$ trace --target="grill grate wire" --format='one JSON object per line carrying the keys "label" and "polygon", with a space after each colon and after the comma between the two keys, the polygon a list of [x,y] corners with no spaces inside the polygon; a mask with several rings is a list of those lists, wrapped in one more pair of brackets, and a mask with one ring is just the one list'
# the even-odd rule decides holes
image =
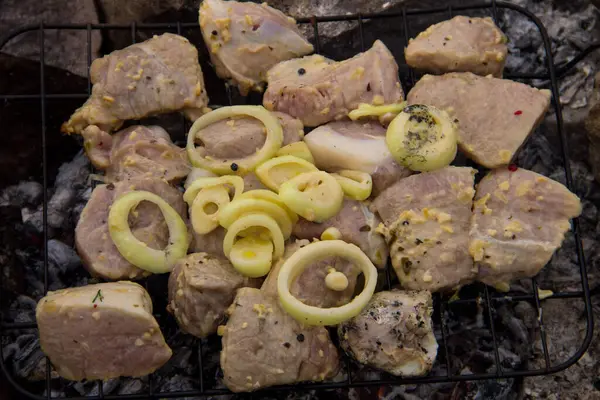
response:
{"label": "grill grate wire", "polygon": [[[438,305],[434,313],[434,325],[440,328],[438,359],[443,355],[446,375],[415,378],[385,378],[378,380],[358,380],[352,377],[352,363],[345,357],[346,380],[339,382],[307,383],[266,388],[262,391],[280,391],[321,390],[342,388],[478,380],[542,375],[561,371],[578,361],[583,355],[591,342],[593,325],[590,294],[580,234],[579,221],[574,219],[573,228],[581,280],[581,290],[553,293],[551,299],[581,299],[585,305],[586,335],[577,351],[568,359],[558,364],[552,364],[548,347],[541,303],[535,278],[532,279],[532,294],[512,294],[492,293],[486,285],[477,296],[453,300],[452,304],[461,305],[476,304],[485,308],[493,344],[494,373],[453,374],[452,364],[447,342],[448,327],[444,319],[450,301],[439,294],[434,294],[434,302]],[[404,34],[403,38],[404,48],[408,43],[408,38],[414,36],[409,27],[409,19],[414,16],[442,13],[451,19],[457,12],[487,10],[498,24],[498,9],[507,9],[524,15],[537,26],[544,43],[547,72],[540,74],[506,74],[506,78],[526,80],[534,79],[548,81],[550,85],[558,135],[560,140],[567,187],[572,190],[574,186],[569,161],[568,145],[559,102],[558,80],[587,55],[600,47],[598,43],[584,50],[569,62],[557,69],[553,64],[550,39],[541,21],[529,11],[515,4],[493,0],[489,2],[425,10],[409,10],[405,8],[394,12],[298,18],[297,23],[311,25],[316,54],[322,51],[319,23],[352,21],[357,23],[361,51],[366,50],[364,34],[367,22],[378,20],[399,20]],[[138,24],[134,23],[127,25],[103,24],[43,24],[23,26],[0,39],[0,50],[11,39],[26,32],[37,31],[40,57],[40,92],[35,94],[0,94],[0,100],[11,101],[39,100],[41,107],[40,137],[42,145],[43,199],[43,238],[44,292],[48,292],[48,181],[46,135],[46,107],[48,102],[67,99],[84,100],[90,95],[92,86],[89,72],[87,79],[87,93],[48,94],[45,90],[45,66],[44,49],[45,31],[50,29],[87,31],[87,59],[88,71],[92,61],[92,31],[130,30],[132,43],[136,42],[137,31],[163,30],[181,34],[183,29],[199,29],[198,23],[184,22]],[[494,320],[495,305],[518,302],[527,301],[533,303],[537,312],[545,367],[538,369],[502,370]],[[198,340],[197,350],[198,376],[198,390],[166,392],[156,392],[154,373],[148,376],[148,391],[144,393],[124,395],[104,395],[102,381],[97,381],[98,396],[67,397],[71,399],[150,399],[231,394],[227,389],[207,387],[203,359],[203,340]],[[0,345],[0,368],[14,388],[29,399],[46,400],[61,398],[52,396],[50,361],[46,358],[45,384],[46,392],[44,396],[32,393],[12,376],[4,362],[3,347]],[[37,328],[35,322],[16,323],[6,322],[0,317],[0,336],[9,331]],[[415,71],[405,65],[401,65],[402,83],[410,88],[416,83]],[[390,289],[393,279],[389,264],[384,273],[385,286]],[[226,86],[228,103],[233,105],[231,89]],[[182,127],[185,134],[190,124],[182,117]],[[0,289],[0,307],[2,302]]]}

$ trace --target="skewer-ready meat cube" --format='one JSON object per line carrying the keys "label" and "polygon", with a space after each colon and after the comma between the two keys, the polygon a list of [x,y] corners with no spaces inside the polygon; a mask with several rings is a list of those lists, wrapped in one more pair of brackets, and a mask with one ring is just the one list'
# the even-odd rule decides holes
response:
{"label": "skewer-ready meat cube", "polygon": [[489,168],[495,168],[509,164],[530,134],[543,118],[549,106],[551,93],[547,90],[540,90],[518,82],[489,77],[482,77],[469,73],[450,73],[440,76],[426,75],[420,79],[410,92],[407,99],[408,104],[426,104],[447,111],[457,124],[459,145],[460,150],[477,163]]}
{"label": "skewer-ready meat cube", "polygon": [[350,111],[355,109],[362,103],[378,105],[397,103],[403,101],[403,93],[398,77],[398,66],[391,52],[381,41],[377,40],[370,49],[351,58],[340,62],[336,62],[319,55],[314,55],[282,62],[270,69],[267,74],[268,87],[263,98],[263,104],[268,110],[284,112],[302,121],[305,126],[314,127],[333,120],[338,120],[347,116]]}
{"label": "skewer-ready meat cube", "polygon": [[[249,117],[242,118],[231,118],[210,124],[196,133],[197,139],[203,143],[203,152],[209,156],[220,159],[229,159],[242,158],[253,154],[264,145],[266,139],[265,128],[264,124],[255,118]],[[304,135],[303,125],[300,121],[285,114],[275,112],[274,115],[281,124],[283,132],[283,146],[300,141]]]}
{"label": "skewer-ready meat cube", "polygon": [[208,101],[201,69],[198,60],[198,50],[184,37],[169,33],[165,33],[140,43],[129,46],[121,50],[117,50],[104,57],[95,60],[90,67],[90,75],[93,86],[91,95],[84,105],[75,111],[68,121],[60,129],[66,133],[80,133],[87,127],[93,125],[106,132],[110,132],[119,128],[125,120],[136,120],[152,115],[182,110],[192,120],[197,118],[203,113]]}
{"label": "skewer-ready meat cube", "polygon": [[580,215],[582,209],[579,198],[559,183],[534,172],[519,168],[515,170],[503,168],[491,171],[477,186],[471,225],[469,250],[479,269],[478,280],[502,290],[508,290],[508,282],[517,279],[535,276],[549,261],[555,250],[559,248],[570,225],[569,220]]}
{"label": "skewer-ready meat cube", "polygon": [[237,290],[241,287],[255,287],[260,285],[260,280],[247,278],[237,272],[226,258],[202,253],[195,253],[177,261],[169,278],[169,310],[175,317],[182,330],[195,336],[202,338],[217,332],[217,327],[225,318],[225,311],[232,303]]}
{"label": "skewer-ready meat cube", "polygon": [[431,293],[427,291],[410,291],[391,290],[376,293],[359,315],[337,326],[341,346],[348,354],[359,362],[388,372],[394,375],[406,377],[424,375],[430,370],[436,357],[438,345],[433,332],[431,317],[433,309]]}
{"label": "skewer-ready meat cube", "polygon": [[109,182],[119,181],[139,177],[153,177],[170,181],[178,181],[186,177],[190,171],[190,165],[185,149],[176,146],[171,140],[170,136],[161,126],[138,126],[127,128],[113,135],[103,131],[96,126],[91,126],[85,129],[82,134],[84,138],[84,147],[88,156],[95,167],[106,171],[106,176]]}
{"label": "skewer-ready meat cube", "polygon": [[218,76],[224,79],[229,79],[239,87],[241,93],[245,95],[250,90],[262,91],[266,80],[266,74],[269,69],[279,62],[312,53],[314,48],[302,35],[298,29],[294,19],[267,5],[248,2],[213,0],[204,0],[200,6],[199,19],[202,34]]}
{"label": "skewer-ready meat cube", "polygon": [[138,377],[150,374],[167,362],[173,353],[165,341],[158,325],[152,314],[152,303],[150,297],[143,287],[133,282],[122,281],[111,283],[104,283],[50,292],[37,304],[36,317],[40,335],[40,343],[43,351],[47,355],[60,376],[70,380],[95,379],[109,379],[124,376]]}
{"label": "skewer-ready meat cube", "polygon": [[[125,259],[118,250],[109,233],[108,220],[111,205],[122,195],[137,190],[151,192],[163,198],[169,205],[175,209],[184,220],[186,219],[186,206],[180,191],[163,180],[155,178],[145,178],[140,177],[105,185],[98,185],[94,190],[89,200],[81,214],[75,230],[75,245],[85,267],[92,275],[101,277],[108,280],[137,279],[150,275],[149,272],[135,266]],[[158,206],[150,202],[143,201],[129,214],[129,224],[134,236],[154,249],[162,249],[168,244],[169,232],[166,222]]]}
{"label": "skewer-ready meat cube", "polygon": [[414,290],[426,289],[431,291],[450,290],[472,281],[476,275],[472,259],[468,252],[468,235],[474,191],[473,187],[475,170],[471,168],[450,166],[435,171],[418,174],[402,179],[386,190],[374,200],[372,207],[381,217],[385,225],[384,230],[390,249],[392,264],[404,288]]}
{"label": "skewer-ready meat cube", "polygon": [[336,375],[339,367],[339,354],[331,340],[327,328],[303,326],[282,309],[276,296],[259,289],[249,288],[240,288],[230,310],[230,317],[225,327],[221,328],[223,348],[220,361],[224,376],[224,382],[229,389],[235,392],[248,392],[275,385],[291,384],[304,381],[321,381]]}
{"label": "skewer-ready meat cube", "polygon": [[452,19],[435,24],[419,34],[416,38],[410,40],[405,52],[406,61],[412,67],[436,74],[451,72],[470,72],[484,76],[490,74],[501,78],[507,54],[506,38],[502,32],[489,17],[479,18],[464,16],[457,16]]}

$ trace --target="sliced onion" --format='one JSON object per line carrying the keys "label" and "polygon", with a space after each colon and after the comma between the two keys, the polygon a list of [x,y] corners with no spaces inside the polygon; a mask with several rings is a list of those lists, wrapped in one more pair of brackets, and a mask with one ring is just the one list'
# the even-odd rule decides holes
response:
{"label": "sliced onion", "polygon": [[269,240],[262,239],[254,236],[250,236],[237,240],[233,245],[229,257],[230,260],[235,269],[243,275],[248,277],[257,278],[267,275],[270,270],[272,265],[273,249],[273,243]]}
{"label": "sliced onion", "polygon": [[[370,260],[357,246],[338,240],[332,240],[312,243],[298,250],[284,262],[279,272],[277,286],[280,303],[287,313],[303,324],[326,326],[336,325],[358,315],[367,304],[373,295],[377,281],[377,270]],[[332,256],[341,257],[351,262],[363,272],[365,280],[364,288],[361,293],[348,303],[339,307],[323,308],[306,305],[291,294],[290,287],[294,280],[308,267],[325,258]]]}
{"label": "sliced onion", "polygon": [[243,192],[244,188],[244,179],[238,176],[226,175],[227,176],[215,177],[202,177],[198,178],[189,185],[183,196],[184,201],[190,206],[200,191],[205,188],[226,185],[231,185],[234,189],[233,200],[237,199]]}
{"label": "sliced onion", "polygon": [[273,158],[263,163],[256,168],[255,174],[265,186],[274,191],[278,192],[281,184],[303,173],[308,172],[318,171],[315,165],[301,158],[294,156],[288,155]]}
{"label": "sliced onion", "polygon": [[[156,274],[170,272],[177,260],[186,256],[189,243],[186,224],[181,217],[165,200],[153,193],[145,191],[133,191],[123,195],[114,202],[110,209],[108,220],[109,233],[120,254],[129,262],[139,268]],[[169,243],[164,250],[152,249],[145,243],[137,239],[131,231],[128,221],[130,211],[142,201],[148,201],[157,205],[164,216],[169,232]]]}
{"label": "sliced onion", "polygon": [[[283,133],[281,124],[277,118],[270,112],[261,106],[231,106],[217,109],[206,114],[197,119],[192,126],[188,134],[186,150],[187,149],[189,159],[194,167],[207,169],[219,175],[226,175],[235,172],[241,175],[253,170],[259,164],[274,156],[276,152],[280,149],[283,142]],[[232,117],[241,115],[255,118],[261,121],[264,125],[266,129],[266,139],[263,147],[251,155],[244,158],[236,159],[219,160],[208,156],[202,156],[198,151],[195,144],[196,135],[202,129],[216,122]],[[235,169],[231,168],[234,163],[237,167]]]}
{"label": "sliced onion", "polygon": [[255,190],[250,190],[243,193],[239,196],[239,200],[247,198],[252,199],[257,199],[269,201],[279,206],[287,212],[293,224],[297,223],[298,219],[298,215],[286,206],[284,202],[280,198],[277,194],[269,190],[263,189],[257,189]]}
{"label": "sliced onion", "polygon": [[334,216],[341,210],[343,201],[344,194],[340,185],[334,177],[325,172],[318,171],[305,173],[299,175],[282,184],[279,191],[279,195],[283,202],[292,210],[307,220],[317,222],[322,222]]}
{"label": "sliced onion", "polygon": [[356,200],[362,201],[367,199],[371,195],[372,189],[372,178],[368,173],[360,171],[348,170],[342,170],[332,174],[341,186],[346,196]]}
{"label": "sliced onion", "polygon": [[342,234],[338,228],[334,227],[330,227],[323,231],[323,232],[320,237],[321,240],[341,240],[342,238]]}
{"label": "sliced onion", "polygon": [[218,218],[220,225],[227,229],[237,220],[244,215],[249,214],[263,213],[274,219],[277,223],[285,239],[289,238],[291,234],[293,226],[292,222],[287,213],[284,209],[276,204],[266,200],[256,199],[239,199],[233,201],[221,210]]}
{"label": "sliced onion", "polygon": [[[221,210],[231,201],[229,195],[228,186],[232,186],[234,190],[233,200],[240,196],[244,188],[244,182],[242,177],[228,175],[220,177],[198,177],[191,183],[185,192],[183,198],[190,207],[190,217],[194,231],[199,234],[208,234],[219,226],[218,218]],[[205,207],[213,203],[217,208],[214,213],[210,214],[205,211]]]}
{"label": "sliced onion", "polygon": [[300,142],[295,142],[287,145],[281,148],[276,154],[276,156],[280,156],[289,155],[297,157],[305,160],[312,164],[315,164],[314,158],[307,144],[303,141],[298,141]]}
{"label": "sliced onion", "polygon": [[[285,241],[282,233],[276,221],[266,214],[247,214],[236,220],[228,229],[223,242],[223,250],[226,257],[232,261],[232,266],[237,267],[231,257],[231,254],[237,238],[243,232],[250,228],[259,227],[265,228],[269,235],[269,239],[273,245],[273,259],[277,259],[282,257],[284,253],[284,245]],[[257,267],[256,273],[259,272]],[[260,239],[265,239],[261,237]]]}
{"label": "sliced onion", "polygon": [[[211,232],[219,226],[218,218],[220,209],[221,210],[230,203],[230,198],[227,189],[223,186],[215,186],[202,189],[195,198],[190,207],[190,218],[194,231],[199,234],[207,234]],[[213,204],[218,208],[212,213],[206,213],[206,207]]]}
{"label": "sliced onion", "polygon": [[446,112],[429,105],[414,104],[406,107],[389,125],[386,134],[386,142],[391,154],[398,163],[415,171],[430,171],[442,168],[450,164],[456,156],[458,139],[456,126]]}
{"label": "sliced onion", "polygon": [[377,118],[381,123],[386,125],[406,107],[406,102],[398,103],[378,106],[365,103],[359,104],[358,108],[349,112],[348,117],[354,121],[361,118]]}

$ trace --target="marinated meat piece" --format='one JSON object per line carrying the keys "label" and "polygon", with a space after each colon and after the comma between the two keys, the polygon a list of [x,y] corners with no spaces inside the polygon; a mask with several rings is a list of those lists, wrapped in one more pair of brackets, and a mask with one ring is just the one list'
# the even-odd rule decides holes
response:
{"label": "marinated meat piece", "polygon": [[387,245],[383,237],[376,229],[382,221],[374,213],[369,210],[367,202],[362,202],[346,198],[342,208],[338,214],[322,223],[316,223],[300,218],[298,222],[294,227],[293,234],[300,239],[307,239],[320,238],[322,233],[329,227],[334,227],[338,229],[342,235],[342,240],[357,245],[371,260],[378,268],[384,268],[387,262],[388,256],[388,252]]}
{"label": "marinated meat piece", "polygon": [[459,148],[470,158],[479,164],[489,168],[495,168],[509,164],[532,131],[543,118],[549,106],[550,94],[549,90],[540,90],[518,82],[488,77],[480,77],[471,73],[450,73],[442,76],[425,75],[410,92],[407,100],[409,104],[427,104],[446,111],[454,119],[458,126]]}
{"label": "marinated meat piece", "polygon": [[167,33],[113,52],[93,62],[90,69],[90,75],[93,86],[91,95],[84,105],[75,111],[68,122],[64,123],[61,130],[66,133],[80,133],[88,126],[95,125],[105,132],[110,132],[119,128],[125,120],[136,120],[151,115],[176,111],[184,111],[192,120],[201,115],[208,102],[197,50],[185,37]]}
{"label": "marinated meat piece", "polygon": [[267,72],[268,87],[262,100],[266,109],[284,112],[299,119],[307,126],[312,127],[345,117],[349,111],[357,108],[360,103],[380,105],[401,102],[403,98],[403,92],[398,77],[398,67],[393,56],[383,43],[377,39],[371,49],[342,62],[336,62],[319,55],[315,55],[281,62]]}
{"label": "marinated meat piece", "polygon": [[398,181],[376,198],[372,204],[372,209],[379,214],[385,225],[384,230],[389,247],[393,266],[404,288],[414,290],[424,289],[434,291],[454,289],[473,280],[477,274],[468,251],[468,232],[470,224],[472,201],[474,193],[473,187],[475,170],[471,168],[450,166],[435,171],[418,174]]}
{"label": "marinated meat piece", "polygon": [[320,381],[335,376],[339,367],[339,355],[325,327],[311,327],[303,326],[282,310],[276,297],[254,288],[240,288],[232,305],[229,320],[223,330],[220,364],[224,375],[223,379],[226,386],[234,392],[248,392],[271,386],[307,381]]}
{"label": "marinated meat piece", "polygon": [[238,85],[240,91],[244,96],[251,90],[263,91],[266,79],[266,73],[273,66],[280,62],[312,53],[314,48],[302,35],[298,29],[294,19],[267,5],[248,2],[213,0],[204,0],[200,7],[199,18],[202,34],[218,76],[224,79],[229,79]]}
{"label": "marinated meat piece", "polygon": [[[110,208],[115,199],[126,193],[136,190],[149,191],[161,197],[186,220],[186,206],[183,200],[181,192],[164,181],[156,178],[141,178],[137,177],[130,180],[97,186],[92,193],[90,199],[82,212],[75,231],[75,244],[84,266],[94,276],[99,276],[107,280],[136,279],[151,274],[135,266],[122,257],[111,238],[108,229],[108,217]],[[153,203],[143,201],[129,214],[129,225],[135,237],[155,249],[163,249],[167,245],[169,236],[168,229],[160,209]]]}
{"label": "marinated meat piece", "polygon": [[[317,307],[328,308],[341,306],[348,303],[353,297],[357,279],[360,270],[352,264],[340,257],[331,256],[311,265],[297,278],[292,283],[290,291],[294,296],[306,304]],[[277,296],[277,279],[279,271],[287,259],[293,255],[296,251],[310,243],[308,240],[297,240],[296,242],[287,244],[284,255],[272,268],[261,289],[275,297]],[[348,278],[348,287],[342,291],[335,291],[328,288],[325,283],[325,278],[331,268],[343,273]]]}
{"label": "marinated meat piece", "polygon": [[406,377],[424,375],[430,371],[435,360],[438,346],[433,331],[431,317],[433,307],[431,294],[427,291],[407,291],[393,290],[375,293],[369,303],[359,315],[343,323],[338,326],[338,336],[340,340],[340,344],[346,353],[361,363],[386,371],[394,375]]}
{"label": "marinated meat piece", "polygon": [[216,229],[209,233],[204,235],[198,234],[192,229],[192,240],[188,252],[198,253],[203,252],[219,257],[225,257],[223,250],[223,241],[227,231],[219,225]]}
{"label": "marinated meat piece", "polygon": [[[212,124],[197,132],[197,137],[203,144],[205,153],[210,156],[221,159],[236,158],[242,158],[253,154],[264,145],[266,138],[265,126],[259,120],[249,117],[247,118],[238,118],[223,120]],[[282,125],[284,138],[282,146],[295,142],[300,141],[304,135],[304,128],[301,121],[283,113],[274,113]]]}
{"label": "marinated meat piece", "polygon": [[225,318],[225,311],[232,303],[238,288],[243,287],[257,287],[261,284],[259,280],[246,278],[237,272],[226,258],[209,255],[205,253],[194,253],[177,262],[169,278],[169,310],[175,317],[180,328],[184,331],[195,336],[202,338],[217,332],[217,327]]}
{"label": "marinated meat piece", "polygon": [[471,224],[469,250],[479,268],[478,280],[502,290],[508,289],[508,282],[517,279],[535,276],[550,260],[555,250],[559,248],[566,232],[570,229],[569,220],[580,215],[582,209],[579,198],[561,184],[534,172],[520,168],[514,171],[503,169],[492,170],[478,185]]}
{"label": "marinated meat piece", "polygon": [[88,156],[96,168],[106,170],[107,181],[119,181],[139,177],[152,177],[164,179],[168,181],[178,181],[184,178],[190,171],[191,167],[185,150],[173,144],[168,133],[160,126],[133,126],[123,130],[112,136],[95,126],[90,126],[83,131],[84,147]]}
{"label": "marinated meat piece", "polygon": [[376,196],[399,180],[406,177],[410,176],[413,172],[409,169],[397,163],[391,155],[385,158],[381,164],[379,164],[371,175],[372,179],[372,196]]}
{"label": "marinated meat piece", "polygon": [[507,54],[506,38],[502,32],[489,17],[483,18],[474,18],[466,16],[457,16],[449,20],[430,26],[426,31],[422,32],[414,39],[410,39],[409,44],[405,52],[405,57],[408,65],[431,73],[438,74],[449,72],[471,72],[475,74],[485,76],[490,74],[501,78]]}
{"label": "marinated meat piece", "polygon": [[104,283],[49,292],[37,305],[36,316],[42,350],[47,355],[61,377],[71,380],[89,380],[100,379],[104,380],[124,376],[138,377],[147,375],[158,369],[170,359],[172,352],[164,339],[159,326],[152,314],[152,303],[149,295],[144,288],[134,282],[123,282]]}
{"label": "marinated meat piece", "polygon": [[385,142],[386,129],[378,123],[372,122],[363,123],[346,120],[329,123],[316,128],[303,138],[309,148],[315,160],[315,164],[318,168],[329,172],[333,172],[343,169],[357,170],[371,174],[373,182],[373,195],[377,195],[396,181],[411,174],[410,170],[397,164],[392,157]]}

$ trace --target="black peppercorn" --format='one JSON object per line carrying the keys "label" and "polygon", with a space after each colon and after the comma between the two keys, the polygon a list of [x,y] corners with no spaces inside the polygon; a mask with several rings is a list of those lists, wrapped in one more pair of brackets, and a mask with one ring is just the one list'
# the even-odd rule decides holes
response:
{"label": "black peppercorn", "polygon": [[299,75],[304,75],[306,72],[307,71],[303,68],[299,68],[297,72],[298,72]]}
{"label": "black peppercorn", "polygon": [[234,172],[238,170],[239,166],[235,163],[232,163],[230,167],[233,172],[234,170]]}

